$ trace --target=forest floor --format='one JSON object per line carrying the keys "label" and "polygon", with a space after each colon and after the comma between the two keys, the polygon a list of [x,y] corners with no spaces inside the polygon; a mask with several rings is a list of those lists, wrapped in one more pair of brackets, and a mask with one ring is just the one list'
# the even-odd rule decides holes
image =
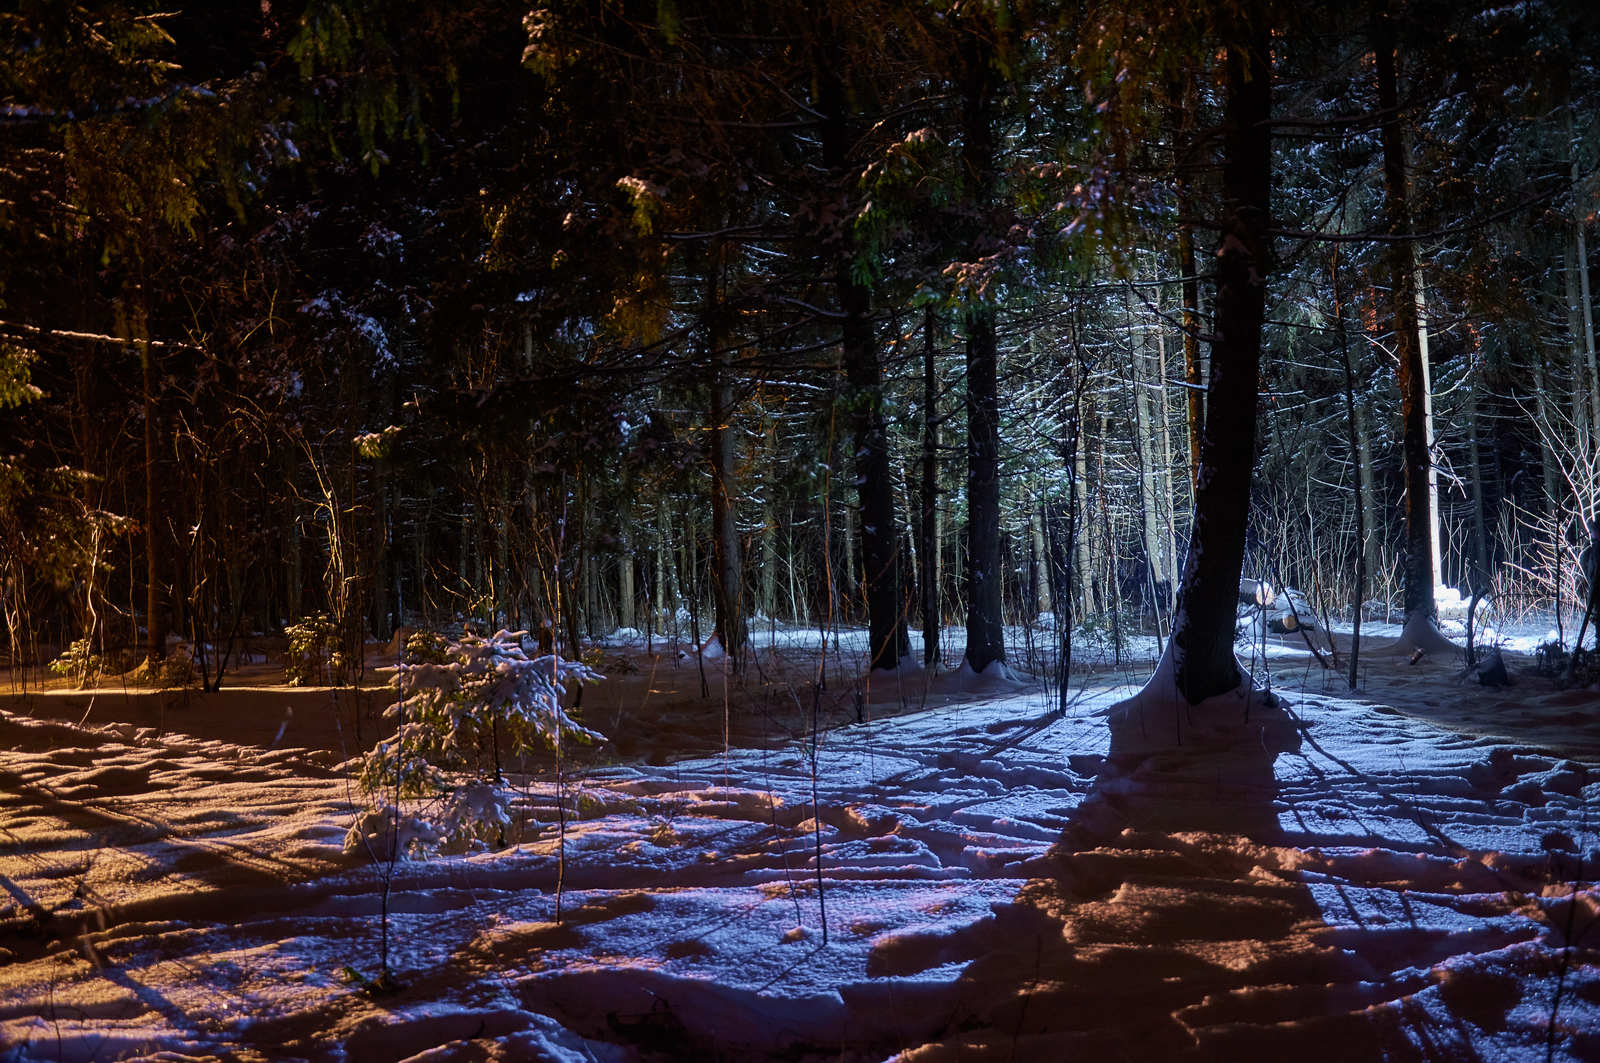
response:
{"label": "forest floor", "polygon": [[[0,1060],[184,1058],[673,1060],[1256,1059],[1600,1060],[1600,690],[1561,690],[1510,651],[1513,686],[1490,689],[1462,676],[1459,661],[1393,652],[1397,629],[1369,626],[1356,693],[1291,638],[1268,641],[1253,662],[1302,729],[1297,751],[1181,749],[1113,766],[1104,712],[1149,674],[1156,642],[1133,638],[1120,655],[1083,643],[1065,714],[1038,681],[913,668],[861,681],[862,636],[763,626],[753,632],[754,656],[738,674],[682,644],[608,639],[579,711],[609,741],[575,751],[562,768],[568,814],[563,833],[548,765],[528,764],[506,850],[388,864],[343,851],[359,800],[348,761],[382,732],[382,654],[374,647],[367,686],[339,691],[281,686],[276,664],[244,665],[218,693],[32,688],[0,699]],[[376,993],[385,911],[397,993]],[[1034,660],[1040,633],[1018,631],[1013,660]]]}

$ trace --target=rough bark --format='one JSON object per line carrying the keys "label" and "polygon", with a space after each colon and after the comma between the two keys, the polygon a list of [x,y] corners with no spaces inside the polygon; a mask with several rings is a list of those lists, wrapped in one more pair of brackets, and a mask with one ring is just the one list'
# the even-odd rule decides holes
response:
{"label": "rough bark", "polygon": [[997,382],[997,349],[992,310],[977,310],[967,315],[967,376],[966,409],[968,421],[968,528],[967,573],[968,597],[966,662],[977,673],[997,661],[1004,663],[1002,616],[1002,584],[998,460],[999,444]]}
{"label": "rough bark", "polygon": [[[871,669],[897,668],[906,640],[899,581],[899,537],[896,527],[893,474],[885,421],[882,375],[870,313],[871,293],[855,276],[855,248],[848,228],[842,225],[828,236],[833,244],[833,285],[841,320],[841,362],[848,391],[845,400],[850,419],[858,501],[863,591],[867,606]],[[826,171],[837,183],[836,194],[847,201],[850,194],[848,155],[852,133],[846,95],[835,65],[823,48],[817,63],[823,163]],[[840,219],[850,216],[845,203],[834,204],[834,215]]]}
{"label": "rough bark", "polygon": [[1219,248],[1215,330],[1208,391],[1208,408],[1226,416],[1208,416],[1204,430],[1194,524],[1177,605],[1172,642],[1176,686],[1191,704],[1239,686],[1241,679],[1233,651],[1237,591],[1243,564],[1255,445],[1260,362],[1260,341],[1269,258],[1271,72],[1268,25],[1254,4],[1227,36],[1223,161],[1224,210]]}
{"label": "rough bark", "polygon": [[[994,308],[979,302],[965,313],[968,435],[967,446],[968,527],[967,576],[968,598],[966,662],[973,671],[981,672],[996,662],[1004,663],[999,476],[998,354]],[[994,78],[987,47],[974,37],[963,49],[963,130],[962,169],[970,206],[981,220],[990,208],[994,193]],[[981,257],[988,237],[981,223],[968,248],[974,258]]]}

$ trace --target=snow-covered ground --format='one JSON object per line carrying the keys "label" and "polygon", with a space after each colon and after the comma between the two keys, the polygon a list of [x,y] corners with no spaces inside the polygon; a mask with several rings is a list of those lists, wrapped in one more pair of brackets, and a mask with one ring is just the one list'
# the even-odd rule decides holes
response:
{"label": "snow-covered ground", "polygon": [[[166,719],[167,730],[49,711],[49,694],[0,717],[0,1060],[190,1058],[362,1060],[977,1059],[1600,1060],[1600,691],[1561,691],[1531,674],[1502,690],[1461,679],[1453,661],[1383,653],[1384,629],[1367,624],[1361,687],[1355,696],[1289,638],[1270,643],[1257,675],[1285,698],[1296,741],[1173,751],[1111,764],[1106,712],[1149,667],[1154,640],[1134,641],[1124,671],[1085,676],[1065,716],[1037,686],[998,677],[906,670],[859,684],[861,633],[842,632],[823,693],[810,686],[820,634],[756,627],[758,658],[736,679],[709,660],[703,698],[696,659],[626,638],[611,642],[584,719],[618,741],[568,766],[564,845],[549,772],[526,779],[513,849],[387,865],[343,852],[358,796],[335,751],[276,746],[239,718],[240,741],[227,741],[229,692]],[[396,993],[374,993],[386,909]]]}

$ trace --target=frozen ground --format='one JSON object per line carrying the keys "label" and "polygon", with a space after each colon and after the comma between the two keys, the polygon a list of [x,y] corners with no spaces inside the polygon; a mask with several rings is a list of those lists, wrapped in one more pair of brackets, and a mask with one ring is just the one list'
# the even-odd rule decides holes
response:
{"label": "frozen ground", "polygon": [[[1463,681],[1452,661],[1387,654],[1370,624],[1361,689],[1353,697],[1291,640],[1267,645],[1272,687],[1289,702],[1291,740],[1184,749],[1111,765],[1105,711],[1148,666],[1154,644],[1135,643],[1125,668],[1086,675],[1066,716],[1032,684],[913,669],[859,684],[860,634],[844,633],[816,691],[818,634],[757,628],[762,663],[735,680],[709,660],[703,696],[696,658],[622,638],[600,664],[613,678],[586,693],[585,720],[616,740],[569,766],[564,861],[550,772],[527,777],[514,849],[388,866],[342,852],[355,798],[331,729],[308,719],[311,695],[256,687],[154,709],[134,696],[34,695],[0,719],[0,1059],[815,1059],[1600,1060],[1600,827],[1600,691],[1560,691],[1528,672],[1503,691]],[[385,903],[398,993],[374,994]],[[1274,717],[1263,705],[1239,703],[1239,734]]]}

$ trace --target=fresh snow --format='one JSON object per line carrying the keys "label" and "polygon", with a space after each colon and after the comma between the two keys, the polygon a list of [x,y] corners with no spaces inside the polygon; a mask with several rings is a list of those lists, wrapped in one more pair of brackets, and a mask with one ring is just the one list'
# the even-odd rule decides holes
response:
{"label": "fresh snow", "polygon": [[[1241,690],[1198,708],[1178,704],[1163,668],[1150,684],[1154,639],[1131,640],[1123,672],[1080,676],[1065,716],[1053,695],[1014,678],[914,669],[860,683],[865,632],[755,627],[744,675],[679,657],[668,640],[631,633],[607,644],[582,719],[614,739],[564,766],[565,846],[551,770],[513,777],[511,848],[391,864],[343,851],[364,802],[319,723],[283,727],[281,706],[315,693],[278,687],[194,697],[145,727],[136,696],[14,695],[0,715],[0,1052],[5,1061],[204,1057],[336,1060],[970,1059],[1448,1059],[1589,1061],[1600,1057],[1600,833],[1600,691],[1556,689],[1526,672],[1502,691],[1461,678],[1459,661],[1396,652],[1397,629],[1365,625],[1361,690],[1317,666],[1297,637],[1274,637],[1252,671],[1276,698]],[[385,903],[397,993],[374,993]],[[824,688],[814,688],[820,647],[828,648]]]}

